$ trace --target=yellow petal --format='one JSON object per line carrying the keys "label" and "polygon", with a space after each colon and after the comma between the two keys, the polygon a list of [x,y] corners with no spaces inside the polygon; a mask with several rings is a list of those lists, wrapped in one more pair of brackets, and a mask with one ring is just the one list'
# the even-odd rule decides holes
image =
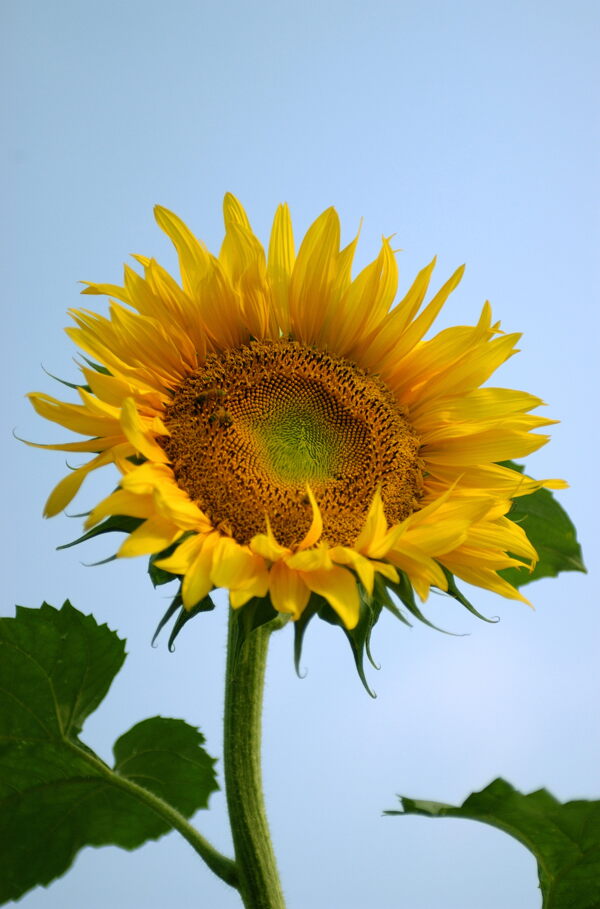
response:
{"label": "yellow petal", "polygon": [[390,315],[390,323],[393,324],[395,332],[399,334],[412,322],[424,301],[431,278],[432,273],[436,265],[437,257],[434,257],[428,265],[419,271],[416,278],[404,297],[397,305]]}
{"label": "yellow petal", "polygon": [[117,417],[104,416],[92,413],[84,406],[65,403],[45,394],[39,393],[31,393],[27,395],[37,413],[44,418],[63,426],[77,433],[94,436],[113,436],[121,433]]}
{"label": "yellow petal", "polygon": [[86,287],[80,292],[84,295],[105,295],[121,301],[128,303],[129,299],[125,288],[120,286],[106,283],[98,283],[83,281],[81,283]]}
{"label": "yellow petal", "polygon": [[469,466],[487,462],[497,462],[526,456],[543,446],[548,440],[548,436],[515,431],[515,432],[499,429],[462,439],[451,439],[442,444],[424,445],[421,454],[427,463],[444,465]]}
{"label": "yellow petal", "polygon": [[[82,371],[85,377],[87,383],[96,397],[107,403],[120,408],[124,398],[133,396],[137,392],[147,392],[146,388],[135,387],[134,383],[128,381],[123,378],[104,374],[93,369],[81,366]],[[157,404],[160,406],[161,399],[166,401],[166,394],[157,399]]]}
{"label": "yellow petal", "polygon": [[205,247],[197,239],[180,218],[172,212],[161,206],[156,206],[154,211],[157,223],[162,228],[172,241],[177,250],[184,289],[191,294],[195,293],[199,284],[207,274],[209,267],[209,255]]}
{"label": "yellow petal", "polygon": [[[398,277],[397,261],[388,239],[383,238],[382,248],[378,258],[364,269],[359,274],[348,288],[340,301],[334,300],[329,312],[329,323],[327,337],[329,346],[340,355],[359,360],[366,366],[374,365],[369,355],[368,338],[377,331],[385,318],[392,303],[397,289]],[[378,362],[375,367],[380,371]]]}
{"label": "yellow petal", "polygon": [[139,518],[150,518],[155,511],[152,495],[137,495],[120,488],[95,506],[85,521],[85,528],[91,528],[108,515],[122,515]]}
{"label": "yellow petal", "polygon": [[[117,445],[122,445],[124,438],[122,434],[115,436],[110,436],[102,438],[97,438],[78,442],[64,443],[35,443],[25,439],[18,439],[23,442],[28,446],[47,450],[57,450],[84,453],[84,452],[93,453],[101,452]],[[127,452],[128,456],[134,454],[133,446],[127,445],[131,450]]]}
{"label": "yellow petal", "polygon": [[450,556],[441,557],[440,561],[454,574],[466,582],[495,592],[507,598],[521,601],[530,606],[533,605],[519,591],[502,578],[497,575],[495,571],[477,565],[465,566],[461,565]]}
{"label": "yellow petal", "polygon": [[203,547],[205,536],[194,534],[183,541],[170,556],[156,561],[156,566],[176,575],[185,575],[193,562]]}
{"label": "yellow petal", "polygon": [[242,587],[230,591],[230,603],[233,609],[239,608],[245,604],[254,597],[265,597],[269,590],[269,571],[264,567],[258,571],[253,578]]}
{"label": "yellow petal", "polygon": [[358,622],[360,606],[357,585],[352,573],[345,568],[338,566],[331,568],[308,572],[302,572],[301,577],[308,588],[328,601],[331,606],[340,617],[348,629],[354,628]]}
{"label": "yellow petal", "polygon": [[209,533],[213,529],[210,521],[191,500],[188,495],[173,482],[162,484],[154,490],[154,500],[157,512],[172,521],[180,528],[186,530],[194,530],[205,533]]}
{"label": "yellow petal", "polygon": [[246,547],[227,537],[222,537],[215,547],[212,574],[212,580],[215,586],[230,589],[239,588],[251,583],[254,578],[264,567],[264,560]]}
{"label": "yellow petal", "polygon": [[379,490],[377,490],[374,496],[369,509],[365,523],[355,543],[354,548],[360,552],[368,552],[370,548],[386,535],[387,527],[387,522],[384,511],[382,498]]}
{"label": "yellow petal", "polygon": [[122,407],[120,423],[125,435],[137,452],[150,460],[166,463],[168,458],[165,452],[154,440],[144,424],[139,414],[133,397],[124,400]]}
{"label": "yellow petal", "polygon": [[125,474],[120,481],[122,487],[138,493],[151,493],[165,484],[170,485],[175,484],[174,475],[169,465],[146,462],[140,465],[132,465],[130,462],[123,466],[125,469]]}
{"label": "yellow petal", "polygon": [[228,227],[232,224],[240,224],[248,230],[251,230],[250,226],[250,222],[242,204],[232,193],[226,193],[223,202],[223,215],[225,219],[225,226]]}
{"label": "yellow petal", "polygon": [[318,569],[332,567],[330,552],[327,546],[321,546],[313,549],[299,551],[285,559],[286,564],[293,569],[303,571],[312,571]]}
{"label": "yellow petal", "polygon": [[292,333],[301,341],[307,343],[314,343],[322,324],[332,288],[336,275],[340,241],[340,227],[338,215],[333,208],[329,208],[319,216],[306,233],[299,250],[289,288],[289,301]]}
{"label": "yellow petal", "polygon": [[448,297],[461,281],[464,271],[464,266],[460,266],[438,292],[417,318],[405,329],[394,350],[395,355],[398,361],[416,345],[426,333],[441,310]]}
{"label": "yellow petal", "polygon": [[278,207],[275,215],[269,243],[267,270],[280,326],[285,335],[289,330],[289,285],[295,261],[295,247],[290,212],[286,203]]}
{"label": "yellow petal", "polygon": [[392,549],[388,554],[388,559],[398,568],[406,573],[412,585],[423,602],[427,598],[430,587],[435,586],[443,590],[447,590],[447,580],[440,566],[431,558],[418,549],[403,541],[401,546],[396,549]]}
{"label": "yellow petal", "polygon": [[371,564],[374,566],[376,573],[381,574],[389,580],[394,582],[398,582],[399,576],[395,567],[387,562],[379,561],[375,559],[371,559]]}
{"label": "yellow petal", "polygon": [[313,515],[310,527],[302,541],[298,545],[298,550],[304,550],[314,545],[319,539],[322,533],[323,526],[321,513],[315,498],[309,485],[307,483],[306,490],[311,506]]}
{"label": "yellow petal", "polygon": [[330,553],[331,559],[335,562],[350,567],[355,571],[368,594],[372,595],[374,584],[375,570],[374,565],[369,559],[352,549],[339,546],[333,548]]}
{"label": "yellow petal", "polygon": [[74,470],[60,481],[51,493],[46,502],[43,513],[45,517],[50,517],[59,513],[70,503],[77,493],[87,475],[92,471],[112,461],[112,451],[106,451],[86,464]]}
{"label": "yellow petal", "polygon": [[183,532],[170,521],[160,516],[154,515],[147,520],[129,535],[118,551],[119,557],[130,557],[153,554],[161,551],[166,548],[180,536]]}
{"label": "yellow petal", "polygon": [[310,592],[299,573],[289,568],[282,560],[274,564],[269,573],[269,589],[272,605],[280,613],[290,614],[294,620],[298,619],[304,610],[310,597]]}
{"label": "yellow petal", "polygon": [[214,549],[219,541],[219,535],[215,533],[202,538],[201,548],[188,568],[183,581],[181,593],[184,607],[188,610],[192,608],[209,593],[213,586],[211,575],[213,564]]}
{"label": "yellow petal", "polygon": [[82,467],[67,474],[54,488],[50,494],[45,504],[43,512],[45,517],[51,517],[61,512],[72,500],[79,490],[88,472]]}
{"label": "yellow petal", "polygon": [[238,223],[247,229],[251,230],[249,219],[243,207],[237,198],[232,193],[227,192],[224,197],[223,206],[224,218],[226,226],[229,226],[233,223]]}
{"label": "yellow petal", "polygon": [[272,535],[258,534],[253,537],[249,545],[251,550],[258,555],[270,561],[275,562],[291,554],[291,550],[278,544]]}
{"label": "yellow petal", "polygon": [[[491,376],[493,372],[516,352],[515,346],[522,335],[513,333],[479,344],[475,349],[470,348],[457,360],[452,361],[447,367],[425,383],[422,388],[414,390],[410,395],[423,407],[428,402],[442,396],[450,396],[467,393],[477,388]],[[392,382],[394,389],[396,384]]]}
{"label": "yellow petal", "polygon": [[224,198],[223,209],[226,228],[226,232],[219,256],[220,261],[234,283],[238,281],[243,273],[254,264],[259,262],[264,266],[266,265],[264,251],[261,244],[252,232],[251,225],[243,208],[237,199],[229,193]]}

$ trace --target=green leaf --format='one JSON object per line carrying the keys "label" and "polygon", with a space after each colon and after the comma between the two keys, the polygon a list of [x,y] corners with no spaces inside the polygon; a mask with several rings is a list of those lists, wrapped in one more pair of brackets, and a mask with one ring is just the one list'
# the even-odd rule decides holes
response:
{"label": "green leaf", "polygon": [[[581,549],[576,536],[576,529],[567,514],[548,489],[539,489],[534,493],[514,499],[508,517],[516,523],[520,524],[538,553],[539,560],[531,573],[528,567],[504,569],[498,573],[516,588],[538,579],[546,577],[555,577],[562,571],[575,571],[586,572]],[[504,466],[523,472],[523,467],[512,462],[502,462]]]}
{"label": "green leaf", "polygon": [[462,805],[457,807],[444,804],[401,797],[403,811],[385,811],[389,815],[415,814],[431,817],[453,817],[477,820],[498,828],[511,835],[529,849],[537,859],[540,884],[543,896],[543,909],[600,909],[600,801],[573,801],[562,804],[543,788],[524,796],[503,779],[497,779],[482,791],[470,795]]}
{"label": "green leaf", "polygon": [[217,788],[212,760],[202,748],[203,736],[183,721],[156,717],[139,723],[116,741],[114,771],[77,738],[87,716],[100,705],[125,658],[124,642],[104,625],[100,627],[92,617],[83,615],[66,602],[60,611],[44,603],[40,609],[17,608],[17,617],[0,619],[0,835],[4,873],[0,877],[0,902],[17,899],[35,885],[46,884],[66,871],[82,846],[114,844],[130,849],[159,836],[206,804],[209,794]]}
{"label": "green leaf", "polygon": [[[219,787],[215,784],[214,761],[203,749],[204,737],[199,731],[182,720],[157,716],[138,723],[116,741],[113,749],[115,760],[114,770],[153,792],[169,804],[174,806],[187,818],[198,809],[208,807],[208,796]],[[158,817],[155,836],[160,836],[166,829],[162,820]],[[144,825],[138,832],[140,844],[149,836]],[[144,812],[143,821],[147,826],[147,818]]]}
{"label": "green leaf", "polygon": [[125,660],[125,643],[105,626],[98,626],[94,618],[80,613],[67,601],[59,612],[45,602],[40,609],[17,608],[16,618],[0,618],[0,743],[20,739],[45,742],[76,736],[81,730],[85,718],[96,709],[106,695],[114,677]]}

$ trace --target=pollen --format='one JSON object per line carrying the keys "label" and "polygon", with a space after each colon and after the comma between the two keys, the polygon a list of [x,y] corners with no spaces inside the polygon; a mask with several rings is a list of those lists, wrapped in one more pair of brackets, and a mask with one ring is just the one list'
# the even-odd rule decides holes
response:
{"label": "pollen", "polygon": [[303,539],[313,518],[307,490],[309,484],[321,511],[324,540],[331,545],[351,545],[360,532],[375,492],[380,491],[388,524],[398,524],[419,507],[423,484],[420,442],[405,413],[382,381],[350,362],[292,340],[252,341],[248,345],[207,356],[203,365],[183,380],[166,408],[165,422],[170,434],[158,440],[170,459],[176,482],[220,530],[244,545],[270,525],[278,542],[291,548]]}

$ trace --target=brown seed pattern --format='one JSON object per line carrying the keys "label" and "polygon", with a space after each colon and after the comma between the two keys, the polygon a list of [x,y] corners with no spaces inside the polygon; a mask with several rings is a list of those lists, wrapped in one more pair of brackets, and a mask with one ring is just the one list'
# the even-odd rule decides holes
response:
{"label": "brown seed pattern", "polygon": [[265,532],[267,515],[277,541],[293,548],[304,536],[313,517],[306,491],[307,482],[314,492],[323,517],[323,537],[332,545],[352,545],[360,531],[376,489],[380,489],[388,523],[398,523],[418,508],[422,485],[422,463],[419,458],[420,442],[401,407],[381,380],[349,362],[291,340],[254,341],[243,347],[209,355],[202,366],[184,380],[166,409],[165,422],[171,435],[158,440],[170,458],[176,481],[219,529],[245,544],[256,534]]}

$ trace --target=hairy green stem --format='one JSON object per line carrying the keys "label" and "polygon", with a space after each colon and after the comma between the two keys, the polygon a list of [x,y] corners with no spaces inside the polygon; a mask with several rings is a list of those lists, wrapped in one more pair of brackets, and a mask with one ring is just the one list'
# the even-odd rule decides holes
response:
{"label": "hairy green stem", "polygon": [[284,901],[269,832],[262,789],[261,760],[261,724],[264,677],[269,638],[273,627],[264,625],[250,632],[238,654],[236,619],[231,609],[229,626],[225,698],[224,733],[224,767],[227,799],[238,873],[238,888],[246,909],[285,909]]}

